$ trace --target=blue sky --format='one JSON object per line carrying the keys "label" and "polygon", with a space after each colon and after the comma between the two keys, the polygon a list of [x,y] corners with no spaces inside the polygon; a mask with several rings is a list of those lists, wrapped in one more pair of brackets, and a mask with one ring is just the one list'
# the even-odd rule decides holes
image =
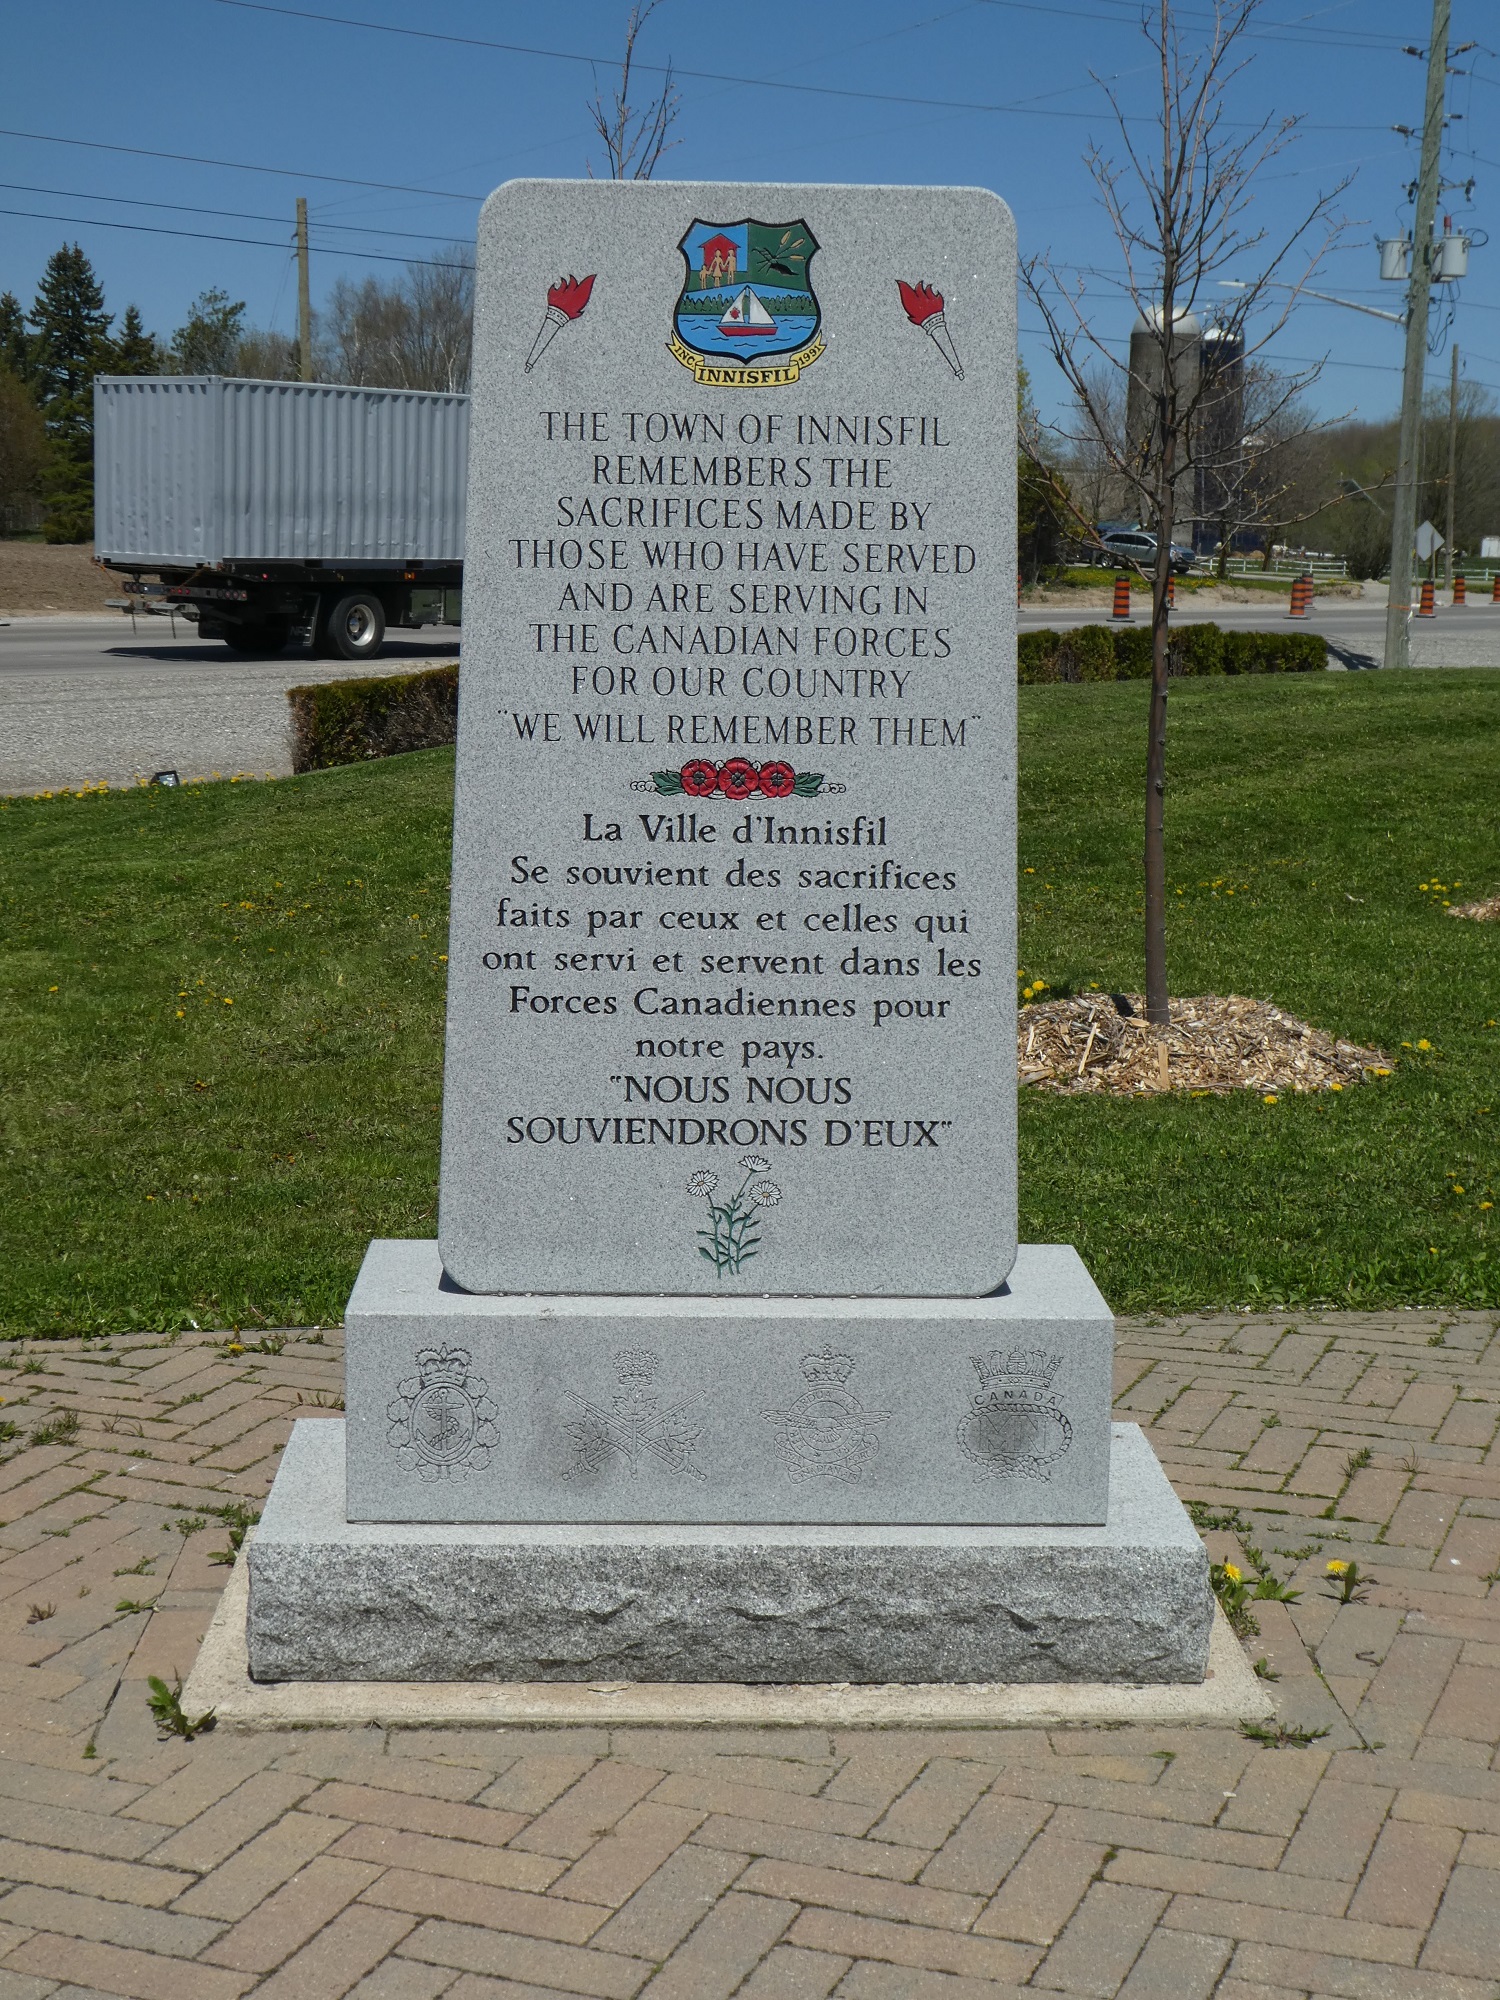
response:
{"label": "blue sky", "polygon": [[[265,9],[217,0],[10,0],[0,109],[0,211],[42,211],[53,220],[0,212],[0,283],[29,303],[46,258],[63,238],[81,241],[102,277],[111,309],[138,302],[150,328],[168,335],[197,291],[214,283],[247,301],[253,322],[292,330],[297,292],[289,250],[295,195],[310,199],[315,303],[337,276],[395,270],[381,258],[436,255],[443,240],[470,237],[482,195],[513,174],[576,175],[601,162],[584,103],[620,47],[627,0],[556,0],[550,8],[504,0],[311,0],[306,8]],[[1089,139],[1118,143],[1095,73],[1112,81],[1129,110],[1146,110],[1152,81],[1136,0],[833,0],[813,9],[757,9],[708,0],[665,0],[642,38],[642,58],[678,64],[683,106],[662,172],[674,177],[976,183],[996,189],[1016,210],[1023,247],[1093,271],[1100,327],[1125,335],[1130,314],[1110,289],[1120,259],[1081,158]],[[1356,177],[1340,205],[1351,226],[1315,283],[1342,296],[1395,309],[1400,287],[1379,285],[1372,239],[1400,228],[1417,145],[1390,128],[1419,123],[1424,69],[1400,45],[1426,46],[1428,0],[1270,0],[1232,100],[1236,118],[1303,114],[1302,136],[1257,186],[1257,216],[1273,233],[1348,172]],[[1500,209],[1500,13],[1493,0],[1454,0],[1453,41],[1486,44],[1455,62],[1444,178],[1478,180],[1472,207],[1456,192],[1443,205],[1475,223]],[[1312,399],[1328,414],[1386,415],[1399,398],[1400,332],[1380,321],[1305,302],[1271,351],[1289,367],[1330,357]],[[1477,249],[1452,315],[1465,375],[1500,393],[1500,229],[1493,250]],[[1045,409],[1059,392],[1031,309],[1022,307],[1023,347]],[[471,40],[450,42],[338,24],[331,16]],[[1188,30],[1205,20],[1206,0],[1176,9]],[[1446,344],[1429,365],[1446,382]]]}

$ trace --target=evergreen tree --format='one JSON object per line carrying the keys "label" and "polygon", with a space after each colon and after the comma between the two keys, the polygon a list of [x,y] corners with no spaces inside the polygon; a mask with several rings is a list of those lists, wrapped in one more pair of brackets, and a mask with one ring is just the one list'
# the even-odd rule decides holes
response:
{"label": "evergreen tree", "polygon": [[49,260],[30,317],[35,333],[34,353],[37,386],[44,413],[58,400],[78,400],[87,391],[102,360],[111,317],[104,309],[103,290],[80,246],[64,244]]}
{"label": "evergreen tree", "polygon": [[165,355],[155,335],[146,332],[138,307],[132,304],[127,307],[122,319],[119,332],[110,344],[107,372],[119,375],[150,375],[165,372]]}
{"label": "evergreen tree", "polygon": [[49,541],[70,542],[88,539],[92,532],[93,376],[107,362],[110,315],[105,311],[102,288],[80,246],[65,244],[49,259],[30,318],[33,329],[33,378],[49,437],[49,462],[44,482],[44,534]]}
{"label": "evergreen tree", "polygon": [[23,309],[14,294],[8,291],[0,295],[0,365],[19,381],[29,381],[32,373],[32,339],[27,331]]}
{"label": "evergreen tree", "polygon": [[207,374],[234,375],[247,303],[232,301],[224,290],[213,286],[200,294],[191,304],[187,322],[174,333],[171,344],[172,366],[177,373],[188,375]]}

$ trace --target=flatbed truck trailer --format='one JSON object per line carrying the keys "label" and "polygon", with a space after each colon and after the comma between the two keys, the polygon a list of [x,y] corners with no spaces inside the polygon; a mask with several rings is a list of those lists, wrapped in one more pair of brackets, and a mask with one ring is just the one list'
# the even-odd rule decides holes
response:
{"label": "flatbed truck trailer", "polygon": [[95,382],[95,561],[120,577],[127,602],[195,618],[200,635],[245,654],[274,654],[298,637],[317,653],[360,662],[378,656],[390,627],[418,628],[461,618],[469,405],[463,395],[206,376],[100,377]]}

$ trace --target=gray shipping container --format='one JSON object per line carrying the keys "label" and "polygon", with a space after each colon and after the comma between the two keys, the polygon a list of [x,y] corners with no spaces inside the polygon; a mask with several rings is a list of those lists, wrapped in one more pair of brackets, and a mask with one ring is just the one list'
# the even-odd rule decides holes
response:
{"label": "gray shipping container", "polygon": [[463,561],[470,399],[458,394],[199,376],[98,378],[95,382],[95,542],[98,555],[117,564],[211,565],[230,561],[357,564]]}

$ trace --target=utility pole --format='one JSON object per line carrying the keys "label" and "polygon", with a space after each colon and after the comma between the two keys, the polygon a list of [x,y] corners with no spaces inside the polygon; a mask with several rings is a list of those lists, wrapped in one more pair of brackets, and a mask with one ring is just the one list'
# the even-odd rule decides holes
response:
{"label": "utility pole", "polygon": [[[311,333],[310,283],[307,212],[307,203],[305,197],[298,197],[296,205],[296,233],[298,268],[298,303],[300,376],[303,381],[313,380]],[[1448,0],[1440,0],[1445,6]]]}
{"label": "utility pole", "polygon": [[1448,434],[1446,521],[1446,581],[1451,600],[1454,578],[1457,413],[1458,406],[1459,350],[1456,340],[1452,344]]}
{"label": "utility pole", "polygon": [[1434,226],[1438,200],[1451,0],[1433,0],[1433,7],[1409,286],[1399,448],[1393,511],[1393,530],[1384,664],[1390,669],[1409,666],[1409,635],[1417,493],[1415,476],[1425,374]]}

